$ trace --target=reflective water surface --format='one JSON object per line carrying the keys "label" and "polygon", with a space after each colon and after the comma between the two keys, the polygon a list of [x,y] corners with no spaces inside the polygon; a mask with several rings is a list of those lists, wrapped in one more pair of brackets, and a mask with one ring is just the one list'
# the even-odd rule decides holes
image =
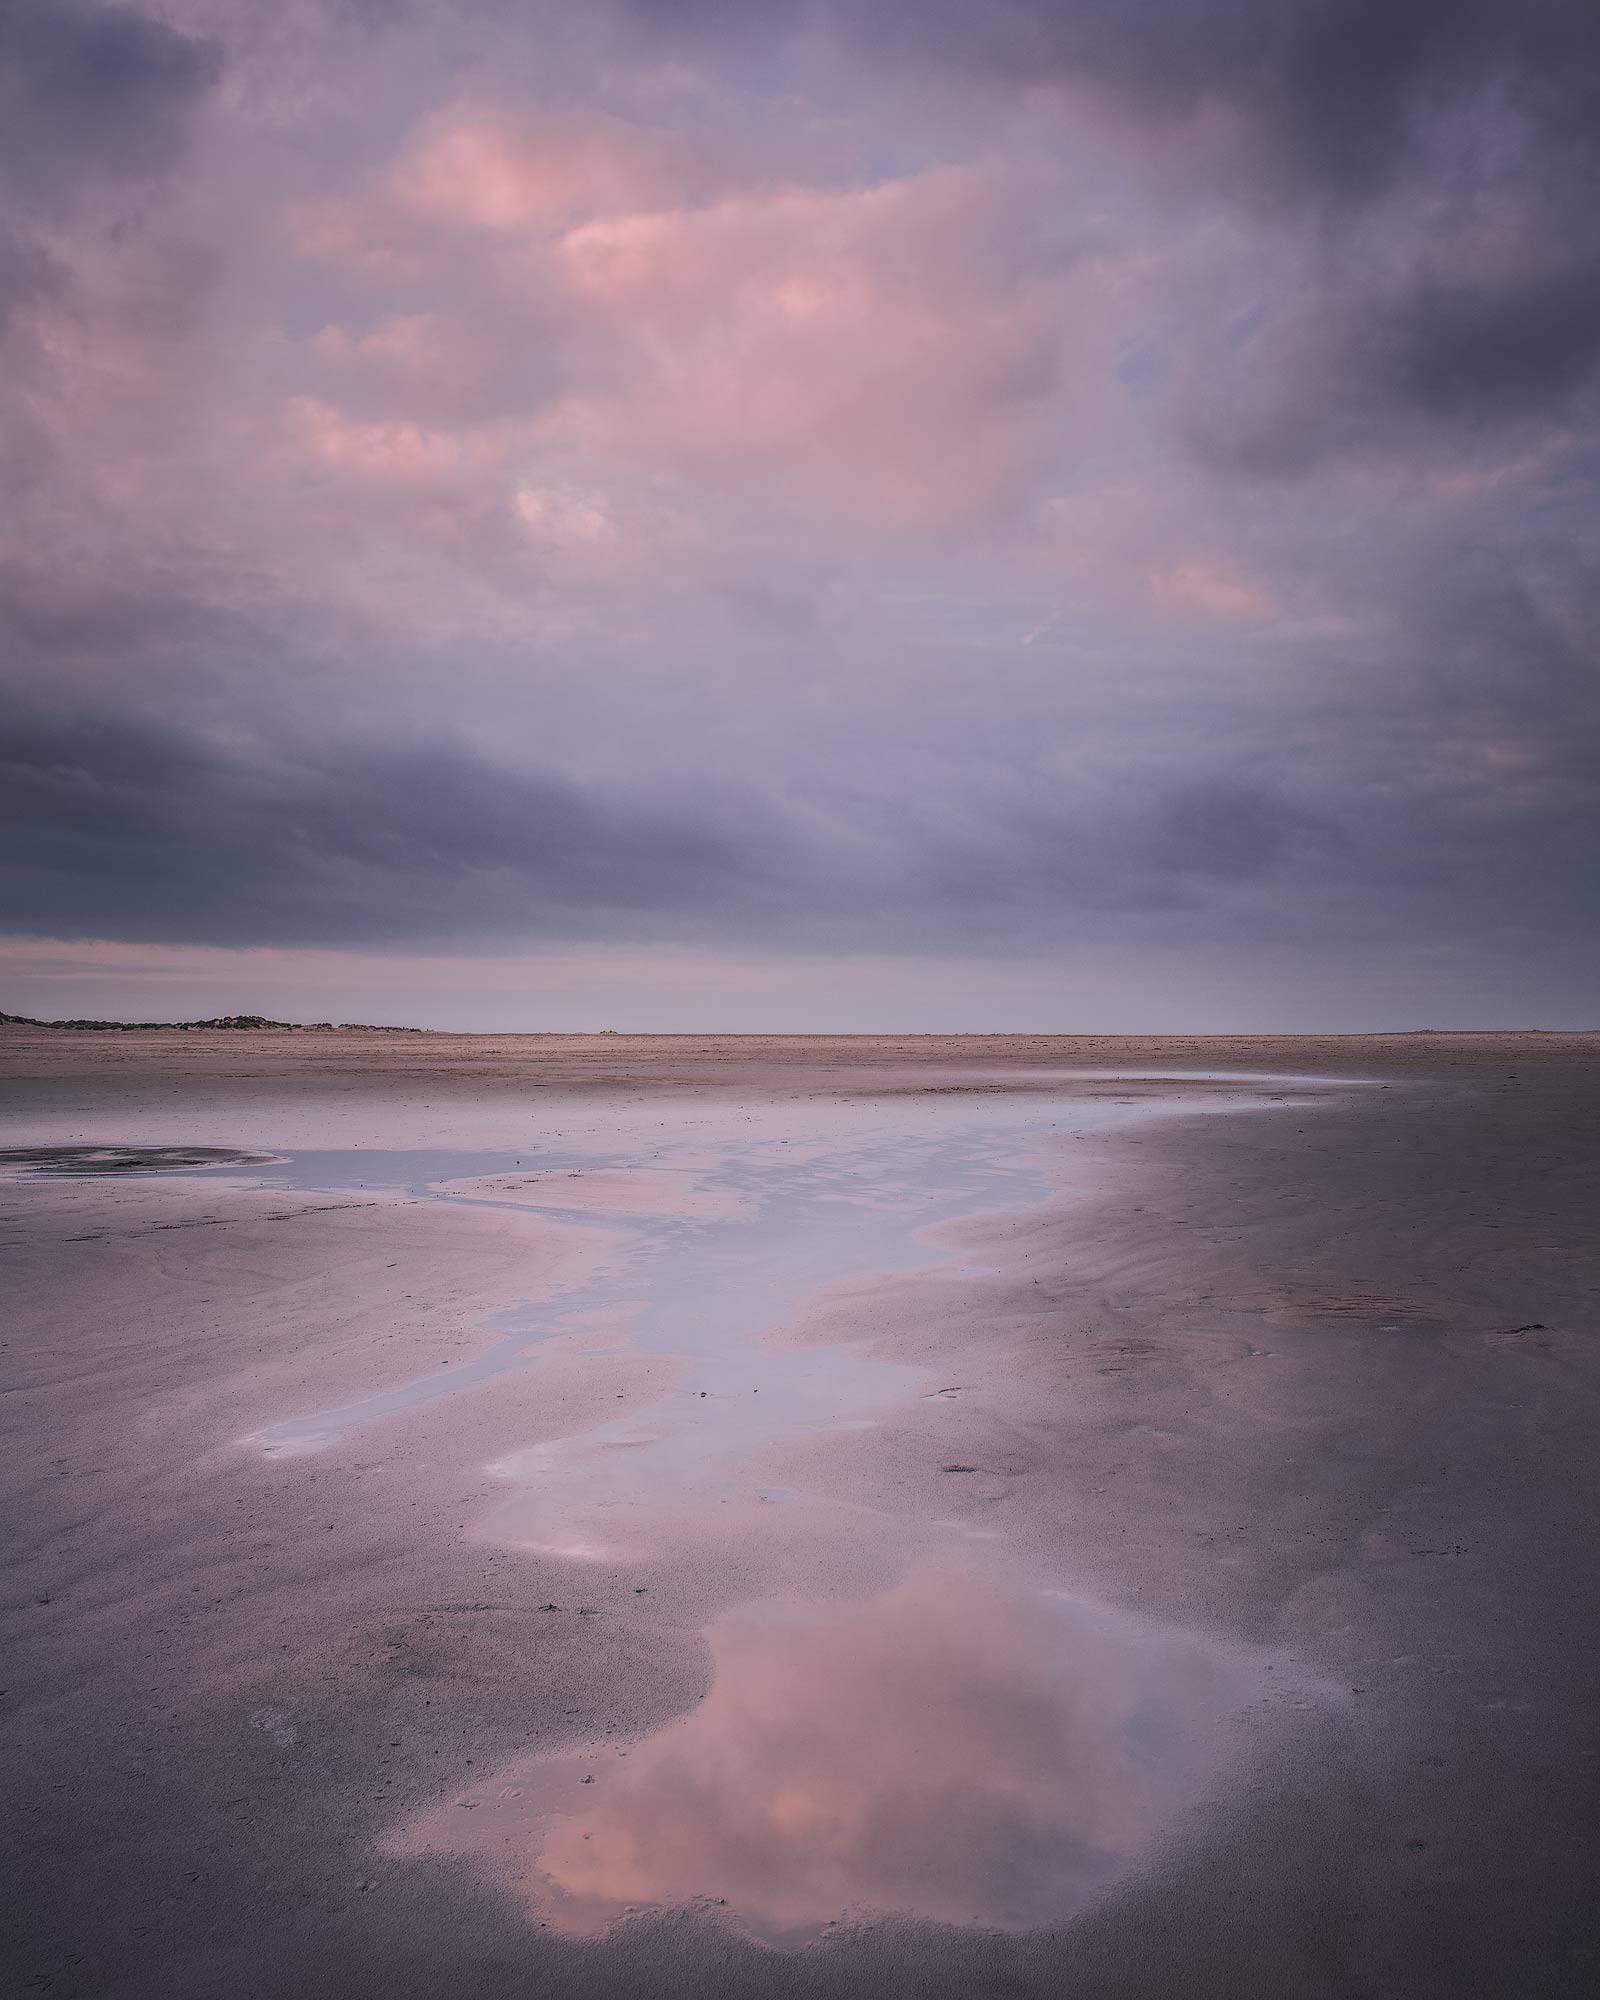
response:
{"label": "reflective water surface", "polygon": [[610,1424],[503,1456],[489,1468],[512,1492],[484,1528],[494,1540],[586,1560],[632,1560],[664,1537],[727,1531],[731,1474],[761,1446],[833,1425],[870,1422],[874,1412],[927,1390],[921,1371],[868,1357],[854,1341],[788,1350],[766,1341],[826,1285],[887,1271],[961,1266],[929,1230],[978,1211],[1029,1209],[1070,1183],[1065,1141],[1155,1117],[1174,1105],[1216,1111],[1252,1100],[1244,1081],[1169,1076],[1159,1093],[1136,1094],[1128,1078],[1117,1095],[991,1096],[952,1091],[890,1101],[690,1104],[637,1124],[626,1109],[589,1129],[530,1125],[518,1153],[303,1150],[262,1178],[300,1187],[402,1189],[419,1200],[547,1214],[607,1234],[611,1252],[591,1282],[513,1304],[487,1324],[492,1343],[463,1363],[337,1407],[288,1415],[246,1441],[276,1457],[315,1451],[362,1426],[538,1365],[545,1346],[572,1333],[682,1360],[691,1378],[652,1407]]}
{"label": "reflective water surface", "polygon": [[[798,1946],[839,1922],[889,1916],[1017,1930],[1062,1922],[1158,1852],[1238,1750],[1246,1716],[1289,1682],[1285,1664],[1157,1626],[1058,1589],[1060,1578],[1024,1572],[999,1527],[881,1512],[828,1491],[827,1434],[872,1426],[915,1397],[941,1413],[929,1444],[966,1472],[965,1406],[949,1375],[870,1351],[883,1273],[966,1274],[954,1222],[986,1210],[1013,1214],[1093,1183],[1093,1155],[1073,1142],[1174,1109],[1223,1111],[1268,1098],[1251,1080],[1165,1077],[1158,1087],[1101,1078],[1092,1094],[973,1095],[967,1088],[852,1101],[689,1101],[670,1107],[507,1106],[490,1125],[356,1131],[338,1105],[297,1144],[268,1129],[240,1129],[273,1153],[194,1145],[39,1146],[9,1156],[17,1172],[235,1172],[256,1186],[340,1190],[533,1214],[596,1237],[587,1276],[506,1306],[459,1364],[325,1408],[290,1406],[240,1443],[273,1459],[296,1460],[394,1416],[485,1393],[514,1373],[536,1395],[541,1367],[571,1368],[573,1353],[652,1354],[675,1363],[669,1389],[624,1414],[506,1450],[484,1466],[503,1496],[468,1532],[590,1576],[654,1558],[744,1580],[735,1589],[812,1594],[746,1603],[706,1627],[710,1682],[703,1701],[650,1737],[528,1756],[471,1791],[451,1794],[394,1836],[398,1853],[470,1853],[512,1886],[540,1922],[586,1937],[635,1912],[702,1904],[775,1946]],[[805,1489],[765,1485],[759,1467],[804,1440]],[[827,1341],[783,1339],[829,1286],[835,1308]],[[1278,1102],[1301,1081],[1270,1078]]]}
{"label": "reflective water surface", "polygon": [[[253,1440],[275,1456],[317,1449],[360,1425],[537,1363],[544,1344],[576,1330],[608,1332],[627,1349],[679,1356],[698,1370],[692,1413],[676,1395],[640,1419],[500,1460],[493,1471],[530,1497],[497,1518],[496,1537],[576,1555],[627,1553],[625,1519],[640,1498],[648,1512],[719,1464],[772,1438],[915,1393],[913,1372],[870,1363],[847,1344],[803,1355],[779,1355],[756,1340],[785,1322],[820,1285],[861,1274],[943,1261],[921,1231],[984,1206],[1026,1206],[1044,1199],[1052,1185],[1039,1141],[1059,1123],[1084,1132],[1139,1116],[1141,1108],[1098,1102],[1045,1108],[1029,1102],[986,1105],[980,1118],[962,1104],[784,1106],[735,1103],[634,1130],[532,1135],[523,1156],[300,1153],[292,1165],[300,1185],[398,1187],[429,1201],[544,1213],[609,1234],[612,1252],[592,1283],[510,1306],[491,1323],[495,1342],[443,1381],[436,1374],[348,1405],[287,1418]],[[623,1471],[613,1445],[639,1446],[638,1461]]]}
{"label": "reflective water surface", "polygon": [[859,1602],[751,1605],[711,1627],[712,1687],[692,1713],[643,1741],[528,1761],[446,1802],[407,1834],[401,1851],[472,1851],[519,1888],[542,1917],[571,1934],[592,1935],[630,1912],[696,1903],[721,1909],[741,1927],[777,1945],[798,1945],[841,1920],[882,1914],[1009,1929],[1042,1927],[1070,1916],[1139,1862],[1200,1796],[1230,1749],[1229,1722],[1273,1687],[1273,1666],[962,1560],[924,1562],[896,1587]]}

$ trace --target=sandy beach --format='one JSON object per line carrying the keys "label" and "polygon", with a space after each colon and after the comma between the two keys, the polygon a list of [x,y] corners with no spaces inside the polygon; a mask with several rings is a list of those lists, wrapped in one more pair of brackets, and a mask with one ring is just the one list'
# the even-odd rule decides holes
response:
{"label": "sandy beach", "polygon": [[72,1995],[747,1995],[1420,1996],[1589,1994],[1600,1974],[1600,1748],[1592,1692],[1600,1597],[1589,1547],[1600,1488],[1600,1035],[1230,1038],[113,1035],[0,1029],[0,1248],[5,1270],[7,1990]]}

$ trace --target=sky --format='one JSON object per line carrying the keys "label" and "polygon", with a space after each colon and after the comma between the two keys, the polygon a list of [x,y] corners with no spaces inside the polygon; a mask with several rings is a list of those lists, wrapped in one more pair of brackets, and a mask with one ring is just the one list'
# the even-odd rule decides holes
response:
{"label": "sky", "polygon": [[167,1019],[229,1011],[489,1029],[1222,1031],[1600,1025],[1600,204],[1600,13],[1589,0],[852,0],[163,0],[0,0],[0,1009]]}

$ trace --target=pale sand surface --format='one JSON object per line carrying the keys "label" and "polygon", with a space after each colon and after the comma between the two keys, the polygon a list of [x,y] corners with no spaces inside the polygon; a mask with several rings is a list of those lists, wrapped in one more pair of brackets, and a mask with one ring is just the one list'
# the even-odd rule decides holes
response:
{"label": "pale sand surface", "polygon": [[1600,1596],[1591,1550],[1600,1434],[1600,1037],[1081,1040],[3,1035],[0,1145],[232,1146],[282,1162],[140,1178],[0,1178],[5,1314],[7,1983],[69,1994],[1420,1995],[1590,1993],[1600,1975],[1600,1742],[1593,1702]]}
{"label": "pale sand surface", "polygon": [[1396,1034],[1357,1036],[726,1036],[194,1033],[73,1033],[0,1028],[4,1072],[12,1102],[47,1104],[59,1095],[98,1110],[120,1102],[161,1103],[176,1084],[275,1085],[298,1095],[410,1085],[427,1092],[507,1087],[537,1091],[678,1089],[780,1092],[815,1087],[848,1088],[894,1069],[922,1073],[923,1084],[956,1087],[965,1071],[1014,1073],[1064,1065],[1112,1070],[1280,1071],[1314,1075],[1436,1075],[1502,1068],[1508,1060],[1541,1067],[1600,1061],[1600,1034]]}

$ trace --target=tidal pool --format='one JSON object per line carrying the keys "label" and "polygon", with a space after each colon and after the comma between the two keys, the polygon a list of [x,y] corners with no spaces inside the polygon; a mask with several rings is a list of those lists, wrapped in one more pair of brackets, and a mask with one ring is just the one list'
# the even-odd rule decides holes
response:
{"label": "tidal pool", "polygon": [[1203,1795],[1237,1745],[1232,1725],[1275,1690],[1275,1663],[1126,1616],[987,1564],[940,1559],[920,1564],[888,1591],[824,1605],[777,1601],[747,1605],[709,1628],[710,1692],[689,1714],[642,1740],[525,1759],[449,1799],[404,1832],[396,1851],[473,1854],[558,1929],[584,1937],[643,1911],[699,1904],[774,1946],[800,1946],[836,1924],[888,1916],[1021,1931],[1069,1919],[1147,1856]]}
{"label": "tidal pool", "polygon": [[872,1423],[875,1413],[930,1389],[922,1370],[869,1357],[858,1339],[792,1348],[771,1339],[826,1287],[880,1273],[932,1270],[960,1276],[963,1260],[937,1237],[937,1226],[982,1212],[1027,1210],[1093,1179],[1071,1159],[1070,1141],[1181,1109],[1219,1111],[1261,1100],[1245,1083],[1226,1091],[1202,1077],[1164,1079],[1164,1091],[1110,1095],[945,1095],[845,1102],[687,1104],[675,1118],[635,1123],[626,1111],[587,1130],[532,1127],[520,1152],[299,1151],[275,1175],[300,1188],[402,1188],[418,1199],[545,1213],[604,1234],[608,1253],[592,1281],[511,1306],[487,1323],[488,1345],[467,1360],[365,1398],[285,1417],[244,1441],[274,1456],[303,1455],[381,1419],[537,1369],[547,1346],[578,1336],[593,1348],[674,1356],[682,1365],[681,1384],[654,1404],[596,1428],[501,1455],[488,1469],[512,1491],[481,1530],[494,1539],[590,1562],[634,1559],[667,1536],[730,1532],[729,1504],[766,1505],[777,1495],[736,1490],[737,1470],[763,1446],[828,1427]]}

